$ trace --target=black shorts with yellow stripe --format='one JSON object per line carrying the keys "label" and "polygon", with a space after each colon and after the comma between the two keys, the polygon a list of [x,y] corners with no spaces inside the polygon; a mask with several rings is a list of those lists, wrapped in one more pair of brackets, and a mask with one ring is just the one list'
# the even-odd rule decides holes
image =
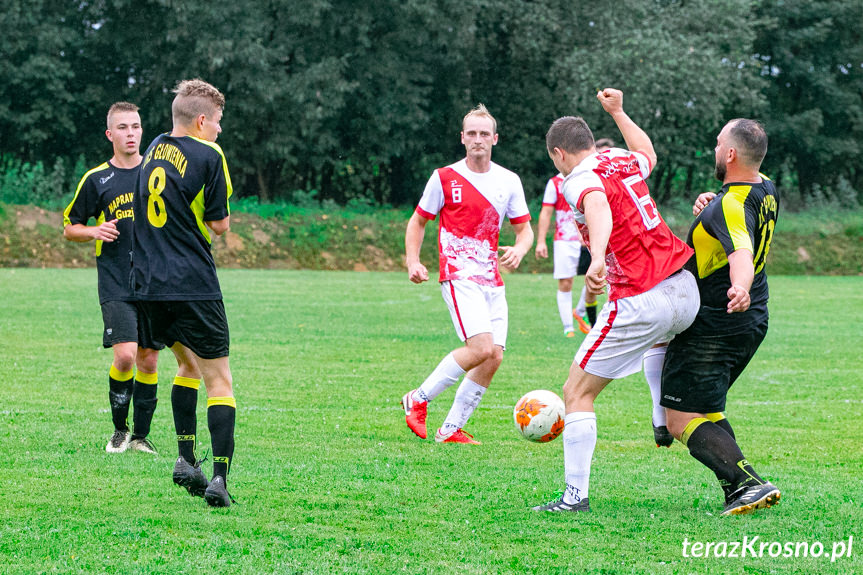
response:
{"label": "black shorts with yellow stripe", "polygon": [[670,343],[665,357],[662,378],[662,395],[660,403],[663,407],[690,413],[712,413],[725,411],[727,392],[749,363],[766,335],[768,324],[766,319],[741,333],[720,335],[712,335],[691,328],[676,336]]}
{"label": "black shorts with yellow stripe", "polygon": [[149,329],[155,338],[169,346],[179,342],[203,359],[215,359],[228,356],[230,340],[227,320],[223,300],[195,300],[191,301],[140,301]]}

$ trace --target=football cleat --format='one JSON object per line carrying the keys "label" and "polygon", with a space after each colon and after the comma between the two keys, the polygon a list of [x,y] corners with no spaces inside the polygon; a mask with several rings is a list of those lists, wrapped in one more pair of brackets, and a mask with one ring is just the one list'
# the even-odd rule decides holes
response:
{"label": "football cleat", "polygon": [[781,497],[780,491],[773,485],[768,482],[763,484],[745,485],[738,490],[735,495],[731,495],[731,502],[726,505],[721,515],[725,516],[730,515],[741,515],[751,513],[757,509],[768,508],[778,503]]}
{"label": "football cleat", "polygon": [[139,451],[145,453],[157,455],[158,453],[153,445],[148,438],[138,438],[131,440],[127,448],[134,451]]}
{"label": "football cleat", "polygon": [[204,497],[208,505],[212,507],[229,507],[234,500],[227,491],[225,478],[220,475],[216,475],[207,487],[204,493]]}
{"label": "football cleat", "polygon": [[475,440],[471,434],[465,432],[461,429],[457,429],[449,434],[443,434],[440,429],[438,429],[435,437],[435,441],[441,443],[457,443],[478,445],[482,444]]}
{"label": "football cleat", "polygon": [[209,484],[207,479],[200,467],[200,461],[193,465],[189,464],[181,455],[176,462],[173,471],[173,482],[179,486],[184,487],[190,495],[194,496],[203,497]]}
{"label": "football cleat", "polygon": [[410,430],[422,439],[427,439],[427,432],[426,423],[428,402],[418,402],[413,400],[414,389],[403,396],[402,403],[406,416],[406,423]]}
{"label": "football cleat", "polygon": [[575,337],[575,333],[574,330],[569,330],[565,332],[565,337],[568,338],[573,338]]}
{"label": "football cleat", "polygon": [[589,325],[581,316],[574,312],[573,316],[578,325],[579,329],[583,334],[588,334],[591,329],[590,323]]}
{"label": "football cleat", "polygon": [[670,448],[674,441],[674,438],[665,425],[657,426],[653,425],[653,429],[654,439],[657,447],[663,447]]}
{"label": "football cleat", "polygon": [[561,512],[590,512],[589,498],[586,498],[575,504],[566,503],[561,496],[561,499],[556,499],[544,505],[536,506],[531,509],[534,511]]}
{"label": "football cleat", "polygon": [[105,447],[106,452],[113,453],[120,453],[126,451],[129,446],[130,438],[130,432],[127,430],[115,430]]}

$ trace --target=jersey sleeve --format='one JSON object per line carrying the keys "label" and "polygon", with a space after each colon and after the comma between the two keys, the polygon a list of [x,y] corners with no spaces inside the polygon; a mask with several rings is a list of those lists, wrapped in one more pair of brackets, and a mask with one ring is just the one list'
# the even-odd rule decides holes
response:
{"label": "jersey sleeve", "polygon": [[98,199],[98,192],[88,172],[79,183],[76,189],[75,195],[70,203],[64,211],[64,227],[68,225],[82,224],[86,225],[90,217],[98,218],[99,214]]}
{"label": "jersey sleeve", "polygon": [[507,209],[507,216],[512,224],[518,224],[530,221],[531,217],[527,204],[522,184],[520,178],[514,175],[513,182],[513,186],[512,191]]}
{"label": "jersey sleeve", "polygon": [[427,183],[423,194],[415,211],[421,216],[428,220],[434,220],[444,205],[444,196],[442,184],[438,170],[435,170]]}
{"label": "jersey sleeve", "polygon": [[552,206],[556,205],[557,199],[557,188],[554,182],[554,177],[548,180],[546,185],[542,201],[542,205],[548,205]]}
{"label": "jersey sleeve", "polygon": [[230,177],[226,161],[223,153],[219,152],[212,171],[213,173],[205,188],[204,193],[205,202],[204,221],[209,222],[222,220],[230,215],[229,199],[233,191]]}
{"label": "jersey sleeve", "polygon": [[606,192],[601,178],[592,171],[580,174],[574,178],[565,180],[562,184],[564,197],[573,211],[583,213],[583,198],[585,194],[594,191]]}
{"label": "jersey sleeve", "polygon": [[639,165],[639,169],[643,178],[646,179],[648,178],[653,168],[649,160],[643,152],[637,151],[630,152],[635,156],[637,160]]}
{"label": "jersey sleeve", "polygon": [[753,239],[755,235],[755,211],[746,209],[746,199],[750,186],[731,186],[722,198],[719,207],[711,213],[712,217],[704,223],[705,229],[719,241],[727,256],[740,249],[746,249],[753,253]]}

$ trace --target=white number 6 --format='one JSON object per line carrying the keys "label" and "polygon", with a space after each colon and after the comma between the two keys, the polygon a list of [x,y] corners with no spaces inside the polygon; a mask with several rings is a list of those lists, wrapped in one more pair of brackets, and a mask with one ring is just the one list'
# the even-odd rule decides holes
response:
{"label": "white number 6", "polygon": [[639,196],[634,187],[638,182],[643,182],[643,178],[639,175],[633,175],[622,180],[633,201],[641,216],[646,229],[650,230],[658,226],[661,222],[661,218],[656,207],[655,203],[646,189],[644,195]]}

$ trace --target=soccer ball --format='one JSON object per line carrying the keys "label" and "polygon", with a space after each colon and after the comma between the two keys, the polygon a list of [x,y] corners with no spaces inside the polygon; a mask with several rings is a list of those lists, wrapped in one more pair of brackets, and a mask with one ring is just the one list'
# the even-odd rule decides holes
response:
{"label": "soccer ball", "polygon": [[565,406],[561,398],[553,392],[545,390],[534,390],[524,395],[517,403],[514,409],[514,420],[517,431],[526,439],[533,442],[545,443],[553,440],[563,432],[564,426]]}

